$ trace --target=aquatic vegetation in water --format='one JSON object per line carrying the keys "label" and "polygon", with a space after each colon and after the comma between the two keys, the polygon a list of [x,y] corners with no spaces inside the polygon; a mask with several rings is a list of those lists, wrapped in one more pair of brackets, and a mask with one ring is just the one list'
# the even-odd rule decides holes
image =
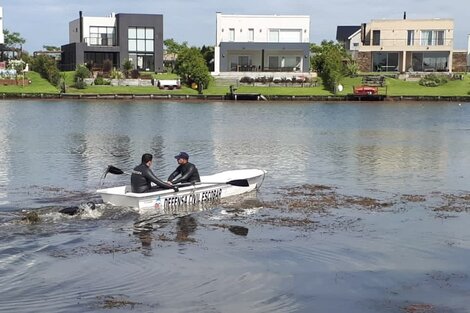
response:
{"label": "aquatic vegetation in water", "polygon": [[127,307],[133,310],[136,305],[142,305],[142,303],[132,301],[128,299],[128,297],[122,295],[116,296],[106,295],[108,296],[98,296],[97,298],[100,303],[99,306],[100,307],[104,309],[123,308]]}
{"label": "aquatic vegetation in water", "polygon": [[27,223],[33,224],[40,223],[41,221],[41,220],[38,213],[33,211],[29,211],[31,212],[27,212],[22,218],[22,222],[23,221]]}

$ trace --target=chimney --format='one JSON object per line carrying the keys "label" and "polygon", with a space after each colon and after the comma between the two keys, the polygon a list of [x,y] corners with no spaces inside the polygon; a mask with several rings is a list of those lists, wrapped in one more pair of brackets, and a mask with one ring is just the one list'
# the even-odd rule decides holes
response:
{"label": "chimney", "polygon": [[82,11],[79,11],[79,38],[81,44],[83,41],[83,16]]}
{"label": "chimney", "polygon": [[403,19],[406,20],[406,11],[404,11]]}

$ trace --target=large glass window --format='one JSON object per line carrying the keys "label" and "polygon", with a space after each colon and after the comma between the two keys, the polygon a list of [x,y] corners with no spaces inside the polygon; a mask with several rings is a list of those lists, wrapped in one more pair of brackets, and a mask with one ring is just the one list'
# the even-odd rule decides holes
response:
{"label": "large glass window", "polygon": [[299,71],[301,68],[301,63],[302,58],[298,56],[269,56],[268,58],[268,62],[269,70],[274,71]]}
{"label": "large glass window", "polygon": [[129,27],[128,32],[128,48],[131,53],[136,51],[143,52],[154,52],[154,28],[136,27]]}
{"label": "large glass window", "polygon": [[84,61],[86,64],[90,64],[95,68],[102,68],[106,60],[110,60],[112,63],[114,67],[118,67],[119,54],[117,53],[92,52],[85,52],[84,55]]}
{"label": "large glass window", "polygon": [[423,53],[412,53],[412,65],[414,71],[430,71],[428,72],[437,71],[448,71],[448,60],[449,54],[446,52],[427,52]]}
{"label": "large glass window", "polygon": [[427,46],[444,45],[445,39],[445,32],[442,30],[424,30],[422,31],[421,32],[421,45],[423,46]]}
{"label": "large glass window", "polygon": [[373,71],[377,72],[380,71],[384,71],[388,72],[393,71],[398,71],[399,58],[398,53],[394,52],[386,53],[385,51],[384,53],[380,52],[374,52],[373,55]]}
{"label": "large glass window", "polygon": [[136,69],[143,71],[153,71],[155,66],[154,59],[154,54],[144,53],[129,53],[129,59],[132,63]]}
{"label": "large glass window", "polygon": [[89,45],[108,46],[112,46],[116,45],[115,38],[115,27],[106,27],[90,26],[89,31],[89,37],[85,39],[85,43],[86,41]]}

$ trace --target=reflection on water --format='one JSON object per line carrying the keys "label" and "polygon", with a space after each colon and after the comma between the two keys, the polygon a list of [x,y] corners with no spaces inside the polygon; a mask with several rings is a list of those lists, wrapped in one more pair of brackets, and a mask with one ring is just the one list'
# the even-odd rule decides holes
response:
{"label": "reflection on water", "polygon": [[[247,103],[239,102],[209,103],[62,101],[1,101],[0,107],[0,242],[1,312],[96,312],[105,310],[143,312],[396,312],[468,312],[470,277],[467,261],[470,256],[468,198],[470,167],[470,104],[434,103]],[[89,201],[100,202],[94,192],[99,187],[101,175],[109,163],[127,171],[139,163],[142,153],[149,152],[155,155],[154,171],[164,180],[177,165],[173,155],[186,150],[202,175],[238,168],[262,168],[269,172],[259,193],[198,207],[172,208],[163,212],[137,212],[131,209],[98,204],[95,210],[71,216],[58,213],[60,209]],[[126,175],[107,175],[105,187],[129,183]],[[38,213],[39,223],[28,223],[23,216],[30,211]]]}

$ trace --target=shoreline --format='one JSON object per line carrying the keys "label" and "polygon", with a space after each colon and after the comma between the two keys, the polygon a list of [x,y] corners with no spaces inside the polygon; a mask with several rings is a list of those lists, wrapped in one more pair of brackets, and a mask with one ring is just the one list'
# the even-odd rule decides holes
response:
{"label": "shoreline", "polygon": [[54,93],[1,93],[0,99],[4,100],[9,99],[79,99],[88,100],[92,99],[107,100],[120,100],[124,99],[147,100],[200,100],[223,101],[333,101],[356,102],[386,102],[403,101],[458,102],[470,102],[470,96],[389,96],[383,95],[382,101],[374,99],[351,99],[351,95],[330,95],[326,96],[318,95],[264,95],[265,100],[260,98],[251,100],[231,100],[228,95],[212,95],[166,94],[98,94]]}

